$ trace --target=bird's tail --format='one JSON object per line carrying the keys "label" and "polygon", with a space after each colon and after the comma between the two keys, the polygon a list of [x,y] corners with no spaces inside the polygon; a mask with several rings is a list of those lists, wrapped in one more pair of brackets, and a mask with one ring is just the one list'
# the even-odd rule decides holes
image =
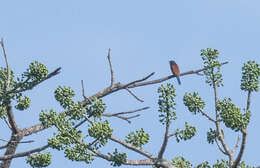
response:
{"label": "bird's tail", "polygon": [[177,80],[179,85],[181,85],[181,82],[179,76],[176,76]]}

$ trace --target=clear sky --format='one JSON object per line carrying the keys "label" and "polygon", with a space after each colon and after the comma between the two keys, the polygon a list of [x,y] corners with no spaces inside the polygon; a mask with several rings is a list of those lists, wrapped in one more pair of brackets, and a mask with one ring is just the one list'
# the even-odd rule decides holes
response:
{"label": "clear sky", "polygon": [[[180,1],[130,0],[132,1],[100,0],[93,1],[83,0],[72,1],[66,0],[56,0],[34,1],[30,0],[16,1],[1,1],[0,12],[0,37],[4,37],[10,65],[16,73],[21,74],[27,67],[30,62],[37,60],[47,65],[51,71],[58,67],[62,67],[62,74],[47,81],[28,93],[32,100],[32,105],[28,110],[15,113],[18,124],[24,127],[37,123],[39,112],[43,109],[54,109],[58,112],[62,110],[54,99],[53,92],[58,85],[71,86],[77,94],[76,100],[82,100],[80,80],[84,80],[86,87],[86,95],[91,95],[108,86],[110,81],[109,67],[106,57],[108,48],[111,48],[112,63],[115,71],[115,80],[123,83],[141,78],[150,73],[155,72],[153,79],[170,75],[169,62],[171,58],[178,63],[182,72],[202,68],[202,61],[200,57],[200,50],[204,48],[217,48],[220,52],[220,60],[230,62],[222,68],[225,86],[219,90],[220,98],[231,97],[235,104],[244,109],[246,105],[246,93],[240,90],[241,68],[244,63],[249,60],[254,60],[260,63],[259,43],[260,35],[260,2],[256,0],[224,0],[212,1],[206,0]],[[217,159],[226,158],[215,145],[211,145],[206,142],[206,133],[213,124],[203,117],[190,114],[184,106],[182,99],[185,92],[198,91],[207,104],[206,111],[213,116],[213,90],[205,84],[205,78],[197,75],[181,76],[182,86],[177,86],[175,78],[168,81],[173,83],[176,89],[177,112],[178,120],[172,124],[171,131],[177,128],[183,128],[185,120],[197,127],[197,135],[189,141],[177,143],[174,139],[170,140],[165,156],[168,160],[177,156],[183,156],[195,164],[208,160],[211,163]],[[151,141],[143,148],[153,154],[157,154],[161,145],[164,129],[158,122],[157,89],[160,84],[138,88],[133,90],[138,96],[144,99],[144,103],[138,102],[125,91],[121,91],[104,98],[108,113],[126,111],[150,105],[150,110],[140,112],[141,116],[129,124],[123,120],[111,119],[114,129],[113,137],[122,138],[127,135],[129,131],[142,128],[146,131],[151,133]],[[248,165],[260,165],[259,152],[260,103],[260,92],[252,94],[252,117],[248,130],[249,134],[246,148],[243,158]],[[31,144],[21,144],[17,152],[31,149],[47,143],[47,138],[51,136],[52,130],[48,130],[26,139],[36,141]],[[50,168],[54,168],[64,166],[68,168],[81,167],[90,167],[83,163],[76,163],[63,158],[63,152],[54,151],[53,162]],[[238,134],[227,130],[226,139],[230,146],[234,145]],[[11,167],[29,167],[25,162],[24,158],[14,159]],[[94,161],[91,167],[110,167],[108,162],[99,159]],[[5,127],[1,126],[1,138],[9,137],[10,132],[4,132]],[[139,159],[139,155],[129,151],[129,159]],[[109,142],[110,147],[106,147],[105,152],[119,146]],[[5,66],[3,56],[0,62],[1,66]],[[127,150],[120,148],[122,152]]]}

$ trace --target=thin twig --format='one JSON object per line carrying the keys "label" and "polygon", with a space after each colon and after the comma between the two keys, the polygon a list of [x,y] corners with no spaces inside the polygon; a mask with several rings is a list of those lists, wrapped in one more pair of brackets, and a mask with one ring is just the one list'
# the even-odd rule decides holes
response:
{"label": "thin twig", "polygon": [[237,140],[236,144],[232,150],[232,152],[235,152],[236,150],[239,146],[240,141],[240,137],[239,134]]}
{"label": "thin twig", "polygon": [[114,73],[111,61],[111,58],[110,53],[111,49],[109,47],[108,52],[108,56],[107,56],[109,64],[111,77],[111,84],[110,86],[111,88],[114,84]]}
{"label": "thin twig", "polygon": [[129,114],[144,110],[148,109],[150,107],[144,107],[142,108],[141,108],[129,111],[125,112],[114,113],[110,114],[112,113],[106,113],[102,114],[105,116],[109,116],[107,117],[112,116],[122,115]]}
{"label": "thin twig", "polygon": [[[132,84],[127,88],[132,88],[148,85],[155,84],[163,82],[172,78],[177,77],[174,75],[171,75],[157,79],[149,81],[137,83]],[[196,74],[205,70],[209,69],[211,67],[203,67],[205,68],[200,68],[202,69],[188,71],[180,74],[180,76],[190,75],[192,74]],[[224,65],[228,63],[229,62],[225,62],[221,63],[221,65]]]}
{"label": "thin twig", "polygon": [[145,107],[143,108],[142,108],[130,111],[125,112],[113,113],[106,113],[102,114],[102,116],[109,117],[116,117],[122,119],[126,121],[130,124],[131,123],[130,119],[135,118],[140,116],[140,114],[135,115],[127,117],[125,116],[121,116],[124,115],[129,114],[144,110],[148,109],[150,107]]}
{"label": "thin twig", "polygon": [[85,94],[84,83],[84,82],[85,81],[81,80],[82,90],[82,95],[85,101],[87,98]]}
{"label": "thin twig", "polygon": [[12,143],[14,142],[19,143],[31,143],[35,141],[33,140],[23,141],[17,142],[19,141],[10,141],[0,138],[0,142],[1,141]]}
{"label": "thin twig", "polygon": [[37,148],[24,152],[13,154],[8,155],[0,156],[0,160],[6,160],[14,158],[27,156],[33,153],[39,152],[48,148],[49,146],[50,145],[47,145]]}
{"label": "thin twig", "polygon": [[110,140],[112,140],[112,141],[117,143],[127,148],[140,154],[148,158],[153,159],[152,153],[151,155],[150,153],[145,151],[142,149],[140,149],[131,144],[121,141],[120,140],[113,137],[111,137]]}
{"label": "thin twig", "polygon": [[210,120],[211,121],[215,123],[216,123],[216,120],[211,117],[206,113],[202,110],[200,108],[199,110],[203,116],[204,116]]}
{"label": "thin twig", "polygon": [[217,146],[219,149],[223,154],[227,155],[227,154],[222,148],[219,143],[217,139],[215,139],[215,141],[217,145]]}
{"label": "thin twig", "polygon": [[167,135],[168,139],[169,138],[173,136],[175,136],[179,133],[176,131],[172,133]]}
{"label": "thin twig", "polygon": [[3,37],[1,40],[1,44],[3,52],[3,53],[5,60],[7,72],[7,77],[6,84],[5,88],[6,86],[5,90],[6,89],[5,91],[9,91],[10,79],[11,71],[10,73],[10,68],[8,62],[7,56],[4,44]]}
{"label": "thin twig", "polygon": [[134,98],[141,102],[143,102],[145,101],[141,99],[136,96],[130,89],[126,88],[125,88]]}
{"label": "thin twig", "polygon": [[9,128],[11,130],[12,130],[11,126],[7,119],[5,117],[4,120],[6,124]]}
{"label": "thin twig", "polygon": [[[214,96],[215,110],[215,114],[216,118],[215,121],[216,121],[215,123],[217,132],[219,136],[218,137],[220,141],[222,146],[224,149],[225,154],[229,156],[230,159],[232,156],[231,152],[228,147],[224,139],[222,131],[219,120],[219,112],[217,106],[218,100],[218,96],[217,87],[215,82],[214,75],[212,80],[213,82]],[[211,69],[211,74],[213,74],[213,69]],[[218,148],[221,149],[223,148]],[[218,146],[218,143],[217,144]]]}

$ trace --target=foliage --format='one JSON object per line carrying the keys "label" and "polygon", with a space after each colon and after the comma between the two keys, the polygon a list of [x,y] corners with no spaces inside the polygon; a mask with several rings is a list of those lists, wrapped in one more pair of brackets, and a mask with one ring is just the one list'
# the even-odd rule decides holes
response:
{"label": "foliage", "polygon": [[60,104],[64,109],[66,109],[72,106],[73,106],[74,102],[72,99],[72,98],[75,94],[73,90],[69,87],[67,87],[63,86],[63,87],[60,86],[55,90],[54,95],[55,93],[55,98]]}
{"label": "foliage", "polygon": [[18,104],[14,107],[19,110],[24,110],[28,108],[29,108],[30,104],[30,98],[26,96],[23,98],[23,99],[19,97],[17,101],[18,101]]}
{"label": "foliage", "polygon": [[258,64],[254,61],[249,61],[243,65],[242,70],[242,75],[241,84],[240,86],[241,90],[248,91],[258,91],[259,89],[259,83],[260,69],[259,64]]}
{"label": "foliage", "polygon": [[204,162],[203,162],[196,166],[195,168],[211,168],[208,162],[206,161]]}
{"label": "foliage", "polygon": [[177,129],[176,140],[178,142],[180,142],[180,140],[184,140],[185,141],[191,139],[194,135],[195,137],[196,132],[196,128],[194,126],[190,126],[186,121],[185,124],[185,128],[186,129],[182,130]]}
{"label": "foliage", "polygon": [[211,127],[210,129],[207,133],[207,139],[208,143],[213,144],[215,139],[219,136],[217,131],[212,129]]}
{"label": "foliage", "polygon": [[215,49],[207,48],[206,50],[204,49],[201,50],[201,56],[204,64],[204,68],[205,67],[209,68],[205,70],[204,73],[206,77],[206,84],[207,82],[210,86],[215,85],[218,87],[221,86],[223,86],[222,80],[222,75],[220,72],[221,63],[217,60],[219,52],[219,51]]}
{"label": "foliage", "polygon": [[106,108],[106,106],[103,102],[102,99],[93,98],[92,100],[91,98],[91,105],[87,106],[86,109],[88,116],[89,117],[93,116],[95,118],[101,118],[102,115]]}
{"label": "foliage", "polygon": [[217,106],[217,110],[220,111],[220,115],[222,119],[226,126],[226,127],[230,128],[235,131],[238,131],[246,128],[250,120],[251,114],[250,110],[247,110],[245,114],[240,113],[240,108],[237,107],[232,103],[230,98],[225,98],[221,101],[218,101]]}
{"label": "foliage", "polygon": [[112,156],[110,153],[110,158],[112,162],[111,161],[111,165],[115,167],[118,166],[118,167],[122,165],[122,164],[126,162],[127,158],[127,157],[126,153],[119,153],[117,149],[114,150],[116,151],[114,151]]}
{"label": "foliage", "polygon": [[64,152],[65,156],[66,157],[73,161],[83,161],[88,164],[95,159],[93,158],[94,154],[93,153],[89,151],[87,145],[82,143],[79,143],[77,144],[72,147],[70,147],[66,148]]}
{"label": "foliage", "polygon": [[172,160],[172,164],[177,168],[192,168],[192,164],[187,160],[183,157],[176,157]]}
{"label": "foliage", "polygon": [[128,134],[128,137],[127,135],[125,141],[128,143],[130,143],[135,146],[138,147],[142,148],[143,145],[147,143],[148,143],[150,137],[149,134],[145,133],[143,129],[142,127],[139,131],[138,129],[134,134],[134,132],[130,132],[130,134]]}
{"label": "foliage", "polygon": [[96,122],[92,124],[91,128],[88,129],[89,136],[90,136],[100,141],[98,142],[100,143],[95,144],[99,147],[106,145],[107,142],[110,137],[111,137],[113,130],[110,126],[108,121],[107,120],[104,122]]}
{"label": "foliage", "polygon": [[28,78],[33,80],[34,82],[42,80],[42,78],[46,77],[48,73],[48,71],[47,67],[43,64],[37,61],[30,63],[29,68],[28,67],[27,72],[24,73],[24,76]]}
{"label": "foliage", "polygon": [[189,93],[185,93],[184,98],[183,96],[183,101],[185,106],[189,108],[187,109],[194,114],[199,113],[197,112],[201,112],[199,111],[204,108],[205,104],[205,103],[202,99],[198,94],[197,92],[192,93],[194,94]]}
{"label": "foliage", "polygon": [[176,120],[177,117],[176,116],[175,106],[176,104],[174,99],[176,95],[175,93],[175,89],[172,84],[168,83],[167,84],[165,88],[162,84],[158,89],[159,97],[159,98],[158,102],[160,115],[159,114],[160,121],[162,124],[166,124],[166,125],[170,124],[172,120]]}
{"label": "foliage", "polygon": [[38,167],[39,168],[46,167],[50,165],[51,163],[51,153],[49,152],[47,153],[42,153],[29,155],[26,160],[26,162],[32,166],[34,168]]}

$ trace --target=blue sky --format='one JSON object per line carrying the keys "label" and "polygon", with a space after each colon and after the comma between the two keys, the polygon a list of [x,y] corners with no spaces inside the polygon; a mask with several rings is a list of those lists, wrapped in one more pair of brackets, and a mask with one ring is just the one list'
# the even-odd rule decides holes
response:
{"label": "blue sky", "polygon": [[[171,74],[168,63],[171,58],[178,63],[182,72],[202,68],[202,61],[200,57],[200,50],[204,48],[215,48],[220,50],[220,61],[230,61],[222,69],[225,86],[219,89],[220,98],[231,97],[235,104],[244,109],[246,105],[246,93],[240,91],[241,67],[247,60],[254,60],[260,63],[259,43],[260,35],[260,2],[256,0],[227,0],[210,1],[206,0],[186,1],[160,1],[146,0],[118,1],[114,0],[108,1],[81,1],[52,1],[48,0],[40,1],[25,0],[23,1],[1,1],[1,8],[0,37],[4,38],[10,65],[18,75],[22,73],[32,61],[37,60],[47,65],[51,71],[58,67],[62,67],[62,73],[27,93],[32,99],[32,104],[29,110],[15,113],[18,124],[24,127],[37,123],[39,112],[43,109],[54,108],[57,112],[62,110],[54,99],[53,92],[60,85],[71,86],[77,94],[75,100],[82,100],[80,80],[84,79],[87,96],[91,95],[108,86],[110,81],[109,67],[106,58],[108,48],[111,48],[112,63],[115,71],[115,80],[122,83],[141,78],[150,73],[155,71],[154,79]],[[206,142],[206,130],[215,126],[201,116],[192,116],[184,106],[182,100],[184,93],[198,91],[207,104],[206,111],[213,116],[213,90],[205,84],[205,78],[197,75],[189,75],[181,78],[182,85],[178,86],[175,79],[170,80],[175,86],[177,95],[176,99],[178,120],[171,125],[172,131],[177,128],[183,128],[185,120],[197,127],[197,134],[191,141],[176,143],[175,139],[170,140],[165,157],[170,159],[176,156],[183,156],[195,164],[208,160],[211,163],[217,159],[225,158],[215,145],[211,145]],[[146,131],[151,132],[151,141],[143,148],[153,154],[157,154],[161,145],[164,128],[158,123],[157,89],[160,84],[133,89],[137,95],[144,99],[144,103],[138,102],[125,91],[115,93],[104,98],[108,113],[126,111],[150,105],[150,110],[140,112],[142,116],[133,120],[132,125],[117,119],[111,119],[114,130],[113,136],[119,138],[126,136],[129,131],[142,128]],[[243,158],[247,164],[254,165],[260,164],[257,148],[259,144],[259,137],[258,133],[260,126],[259,118],[260,96],[259,92],[252,95],[252,118],[248,129],[249,133],[247,146]],[[75,163],[63,158],[63,152],[54,151],[53,163],[50,168],[65,166],[69,168],[76,167],[90,167],[82,163]],[[53,130],[48,130],[27,139],[37,141],[32,144],[19,145],[18,152],[37,147],[45,143]],[[227,130],[227,141],[230,146],[235,145],[237,134]],[[14,160],[11,167],[29,167],[22,158]],[[110,167],[108,162],[99,159],[94,161],[92,167]],[[133,152],[129,152],[129,159],[136,159],[141,158]],[[109,143],[110,147],[106,147],[105,152],[118,146],[113,143]],[[9,136],[10,132],[4,132],[0,137]],[[2,56],[1,66],[4,66],[4,60]],[[1,133],[5,128],[1,127]]]}

